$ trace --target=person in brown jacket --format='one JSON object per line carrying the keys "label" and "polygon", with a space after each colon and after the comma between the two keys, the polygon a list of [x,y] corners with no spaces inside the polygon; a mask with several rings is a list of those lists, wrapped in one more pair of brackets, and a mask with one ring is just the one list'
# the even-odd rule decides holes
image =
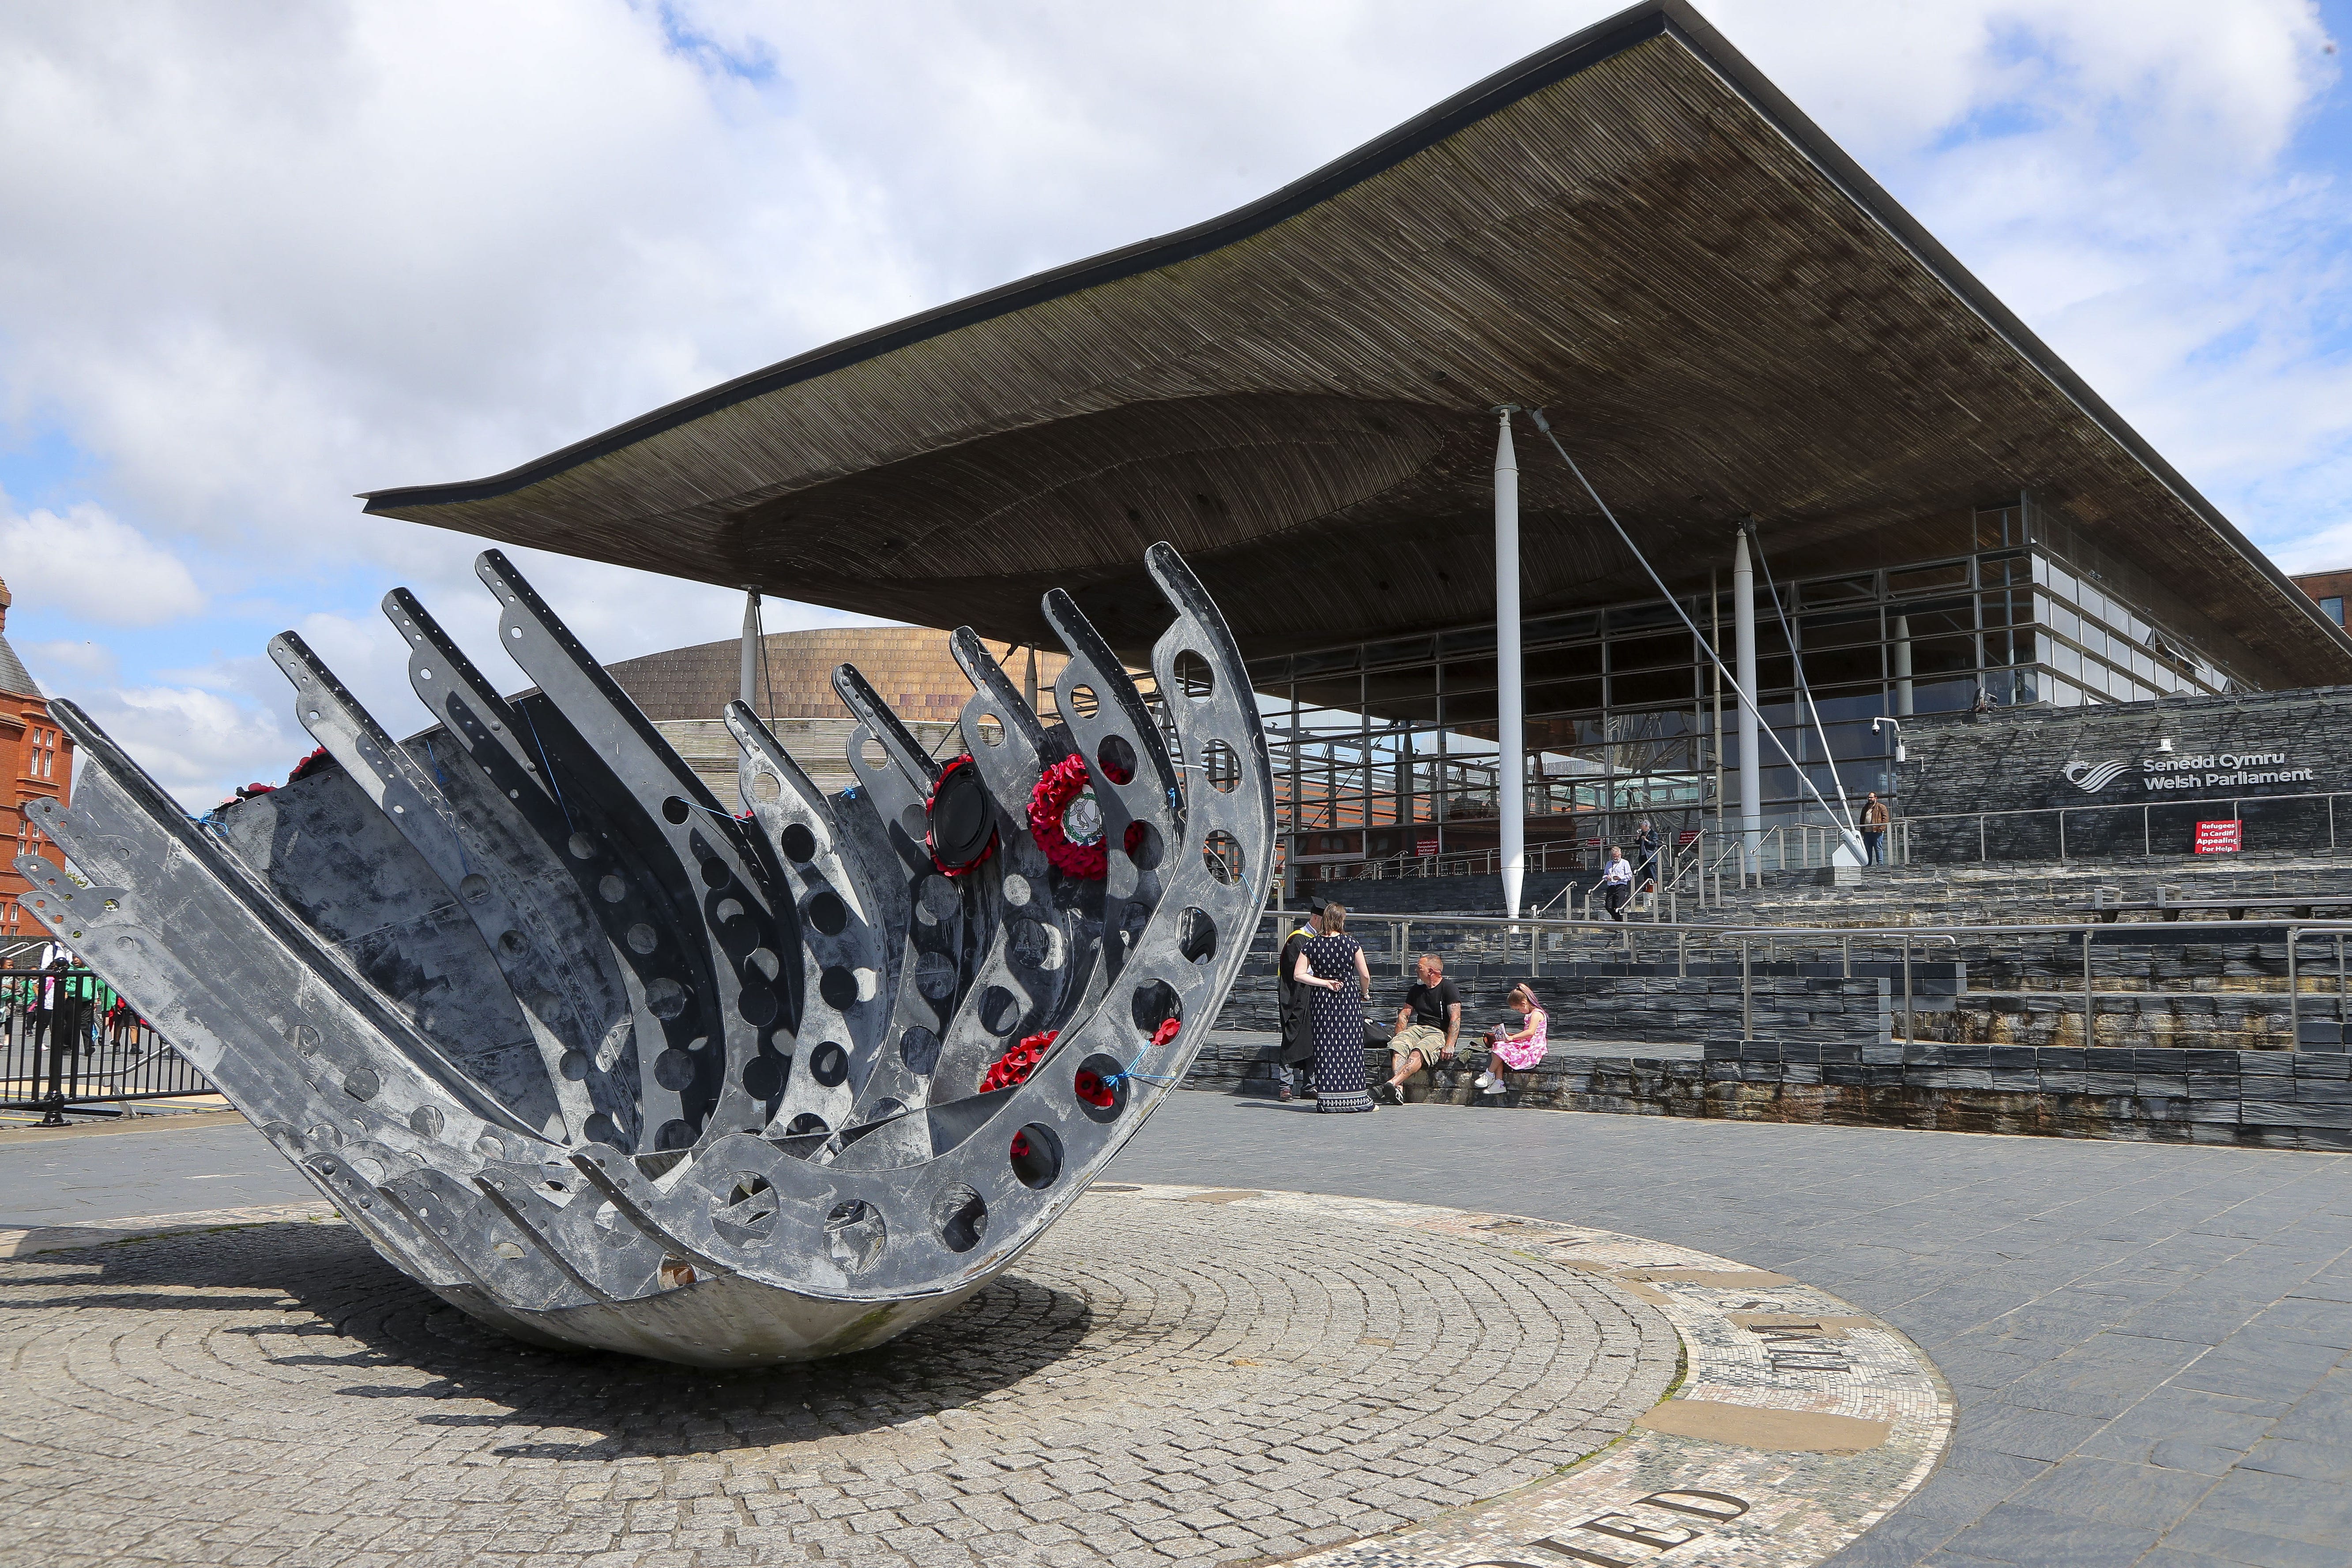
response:
{"label": "person in brown jacket", "polygon": [[1886,806],[1874,791],[1869,793],[1861,817],[1861,826],[1865,850],[1865,858],[1868,864],[1884,864],[1883,840],[1890,821]]}

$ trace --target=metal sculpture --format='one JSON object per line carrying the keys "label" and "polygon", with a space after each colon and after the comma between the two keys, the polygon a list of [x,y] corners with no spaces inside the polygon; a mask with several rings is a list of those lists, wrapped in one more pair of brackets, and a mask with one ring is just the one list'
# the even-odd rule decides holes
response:
{"label": "metal sculpture", "polygon": [[88,759],[72,809],[33,808],[85,883],[28,856],[26,907],[160,1027],[389,1261],[456,1306],[520,1338],[716,1366],[819,1357],[868,1348],[958,1304],[1003,1269],[1062,1214],[1187,1068],[1245,954],[1270,875],[1273,787],[1255,700],[1227,626],[1176,551],[1159,543],[1146,563],[1175,616],[1151,652],[1157,712],[1066,594],[1048,593],[1044,614],[1070,652],[1048,728],[968,627],[953,634],[953,654],[976,690],[961,715],[966,754],[944,764],[926,752],[851,666],[834,681],[852,716],[851,788],[828,798],[742,703],[725,715],[740,749],[740,814],[723,807],[496,550],[476,563],[499,605],[502,644],[539,688],[503,699],[405,589],[383,605],[409,645],[411,684],[441,722],[405,743],[391,739],[293,633],[269,644],[303,724],[338,763],[196,823],[76,707],[53,705]]}

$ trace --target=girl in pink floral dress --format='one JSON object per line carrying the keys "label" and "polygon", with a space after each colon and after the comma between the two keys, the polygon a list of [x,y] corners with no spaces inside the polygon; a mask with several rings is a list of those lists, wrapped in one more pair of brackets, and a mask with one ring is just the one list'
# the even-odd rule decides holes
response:
{"label": "girl in pink floral dress", "polygon": [[1475,1081],[1481,1093],[1491,1094],[1506,1092],[1509,1087],[1503,1079],[1504,1068],[1525,1071],[1537,1066],[1546,1055],[1548,1017],[1527,984],[1515,985],[1507,998],[1507,1005],[1521,1016],[1519,1028],[1488,1033],[1486,1042],[1491,1053],[1486,1070]]}

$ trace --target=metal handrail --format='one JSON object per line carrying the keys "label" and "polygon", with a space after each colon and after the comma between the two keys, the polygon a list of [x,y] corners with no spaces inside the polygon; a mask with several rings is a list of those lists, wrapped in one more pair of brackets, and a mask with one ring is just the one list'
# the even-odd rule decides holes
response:
{"label": "metal handrail", "polygon": [[2160,806],[2169,808],[2230,806],[2231,820],[2242,820],[2242,808],[2247,805],[2269,805],[2305,801],[2324,801],[2327,806],[2328,851],[2337,848],[2335,800],[2352,795],[2348,792],[2297,792],[2294,794],[2095,802],[2053,807],[1998,809],[1989,811],[1895,815],[1893,828],[1897,863],[1911,864],[1910,826],[1915,824],[1974,821],[1979,826],[1979,863],[1990,862],[1986,825],[1996,819],[2025,817],[2055,817],[2058,835],[2058,861],[2067,861],[2065,825],[2069,814],[2139,811],[2143,816],[2143,853],[2153,858],[2151,812]]}
{"label": "metal handrail", "polygon": [[[1401,853],[1386,857],[1322,860],[1300,858],[1297,864],[1318,869],[1318,880],[1373,880],[1457,875],[1500,874],[1500,849],[1490,847],[1429,854]],[[1581,863],[1590,852],[1585,839],[1551,839],[1528,847],[1530,873],[1549,874],[1551,853],[1559,850],[1580,863],[1577,868],[1590,869]]]}
{"label": "metal handrail", "polygon": [[[1677,974],[1686,974],[1694,937],[1702,951],[1733,945],[1739,949],[1742,1039],[1753,1039],[1753,946],[1766,942],[1769,964],[1783,944],[1825,949],[1834,941],[1850,978],[1856,938],[1898,948],[1906,1042],[1916,1040],[1916,999],[1913,964],[1914,944],[1942,943],[1957,949],[1963,940],[2041,935],[2071,938],[2082,946],[2083,1043],[2095,1046],[2097,988],[2093,949],[2104,934],[2111,950],[2132,945],[2129,935],[2144,925],[2168,943],[2185,932],[2284,929],[2290,1048],[2300,1048],[2303,1024],[2301,948],[2310,941],[2333,942],[2336,962],[2335,1019],[2339,1042],[2352,1033],[2352,1009],[2348,1009],[2347,947],[2352,941],[2352,920],[2285,921],[2152,921],[2108,925],[2091,921],[1971,925],[1853,927],[1653,922],[1454,915],[1397,915],[1351,911],[1349,923],[1377,923],[1390,928],[1401,977],[1412,973],[1412,932],[1414,925],[1497,931],[1504,936],[1503,956],[1508,960],[1517,933],[1527,931],[1528,962],[1535,964],[1542,935],[1590,932],[1623,945],[1624,962],[1634,963],[1643,933],[1675,938]],[[1268,910],[1262,918],[1298,918],[1297,911]],[[2145,990],[2108,994],[2142,995]]]}
{"label": "metal handrail", "polygon": [[[2335,800],[2352,795],[2352,791],[2094,802],[2075,805],[1921,814],[1895,811],[1888,827],[1888,856],[1895,864],[1913,864],[1912,829],[1918,825],[1973,821],[1979,826],[1979,864],[1990,863],[1988,825],[2000,819],[2053,817],[2058,836],[2057,860],[2067,862],[2066,820],[2084,813],[2140,811],[2143,817],[2143,853],[2153,858],[2152,812],[2158,808],[2230,806],[2231,820],[2242,820],[2243,806],[2319,801],[2326,804],[2327,851],[2338,849]],[[1499,849],[1487,848],[1428,856],[1408,855],[1318,863],[1334,873],[1323,879],[1499,874]],[[1756,870],[1811,869],[1832,864],[1833,846],[1846,837],[1837,825],[1784,821],[1759,829]],[[1590,870],[1588,842],[1579,838],[1549,840],[1531,847],[1531,872],[1549,873],[1553,851],[1571,852],[1579,870]],[[1719,841],[1701,869],[1701,879],[1715,877],[1718,891],[1723,861],[1740,855],[1745,833],[1727,827],[1701,835]],[[1741,883],[1745,886],[1747,861],[1740,858]]]}

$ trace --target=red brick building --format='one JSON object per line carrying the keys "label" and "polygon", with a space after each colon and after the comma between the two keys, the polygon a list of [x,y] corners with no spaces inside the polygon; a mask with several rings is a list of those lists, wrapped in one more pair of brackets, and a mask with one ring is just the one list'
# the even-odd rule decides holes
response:
{"label": "red brick building", "polygon": [[5,639],[5,618],[13,595],[0,580],[0,829],[8,836],[0,854],[0,947],[19,939],[44,939],[43,929],[19,910],[19,900],[30,884],[13,868],[16,857],[27,851],[62,859],[33,826],[26,807],[42,796],[69,800],[73,745],[50,719],[46,698]]}
{"label": "red brick building", "polygon": [[2324,612],[2340,626],[2346,624],[2345,605],[2347,595],[2352,595],[2352,568],[2296,574],[2291,580],[2321,606]]}

